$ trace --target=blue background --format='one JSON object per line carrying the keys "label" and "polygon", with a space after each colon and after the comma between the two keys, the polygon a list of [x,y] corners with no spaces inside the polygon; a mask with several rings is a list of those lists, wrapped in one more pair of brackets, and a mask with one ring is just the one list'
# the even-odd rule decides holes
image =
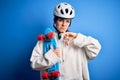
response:
{"label": "blue background", "polygon": [[[45,27],[49,26],[52,27],[53,23],[53,12],[54,6],[60,2],[63,2],[63,0],[43,0],[44,1],[36,0],[0,0],[0,80],[39,80],[39,71],[35,71],[31,69],[29,60],[33,49],[37,41],[37,36],[44,31]],[[89,62],[89,67],[91,80],[120,80],[120,61],[119,63],[120,49],[119,47],[120,43],[120,37],[119,33],[120,21],[120,1],[118,0],[64,0],[66,2],[70,3],[75,8],[76,12],[76,17],[73,19],[72,24],[70,28],[71,31],[79,33],[79,32],[89,36],[89,35],[99,40],[102,46],[102,49],[97,57]]]}

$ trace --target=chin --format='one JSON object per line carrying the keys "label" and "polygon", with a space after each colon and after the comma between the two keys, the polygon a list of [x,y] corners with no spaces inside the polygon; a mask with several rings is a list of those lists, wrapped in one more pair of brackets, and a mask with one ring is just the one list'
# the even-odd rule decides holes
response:
{"label": "chin", "polygon": [[59,31],[62,33],[67,32],[65,31]]}
{"label": "chin", "polygon": [[66,32],[66,30],[60,30],[61,34],[62,33]]}

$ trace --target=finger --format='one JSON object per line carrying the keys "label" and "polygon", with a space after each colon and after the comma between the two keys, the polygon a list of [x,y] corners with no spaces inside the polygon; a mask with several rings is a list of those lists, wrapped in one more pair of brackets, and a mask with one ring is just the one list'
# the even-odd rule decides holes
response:
{"label": "finger", "polygon": [[65,34],[64,36],[65,40],[67,38],[67,34]]}
{"label": "finger", "polygon": [[54,50],[52,45],[50,45],[50,49]]}
{"label": "finger", "polygon": [[65,36],[69,37],[70,33],[71,32],[67,32],[66,31]]}
{"label": "finger", "polygon": [[67,39],[65,40],[69,39],[69,35],[67,33],[64,37],[64,39]]}
{"label": "finger", "polygon": [[59,52],[60,50],[59,46],[58,48],[55,49]]}
{"label": "finger", "polygon": [[67,32],[67,36],[72,37],[75,35],[71,32]]}
{"label": "finger", "polygon": [[68,37],[64,37],[65,40],[68,40],[70,38]]}

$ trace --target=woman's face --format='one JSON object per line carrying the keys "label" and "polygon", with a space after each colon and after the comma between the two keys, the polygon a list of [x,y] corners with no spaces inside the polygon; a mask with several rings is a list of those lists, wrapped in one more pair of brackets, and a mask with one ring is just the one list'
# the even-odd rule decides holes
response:
{"label": "woman's face", "polygon": [[62,33],[66,32],[70,24],[70,19],[67,19],[59,18],[55,20],[55,22],[57,30],[60,30],[58,31]]}

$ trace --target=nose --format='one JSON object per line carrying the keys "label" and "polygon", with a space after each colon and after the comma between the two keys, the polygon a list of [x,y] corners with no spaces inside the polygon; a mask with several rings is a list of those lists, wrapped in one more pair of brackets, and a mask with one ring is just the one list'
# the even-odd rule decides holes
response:
{"label": "nose", "polygon": [[65,26],[66,24],[65,20],[64,19],[62,25]]}

